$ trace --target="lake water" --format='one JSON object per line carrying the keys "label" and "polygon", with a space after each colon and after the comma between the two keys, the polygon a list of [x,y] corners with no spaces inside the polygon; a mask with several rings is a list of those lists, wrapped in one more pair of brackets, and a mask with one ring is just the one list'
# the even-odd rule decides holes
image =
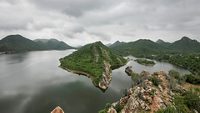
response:
{"label": "lake water", "polygon": [[[133,66],[134,71],[138,72],[138,73],[144,70],[151,72],[157,71],[161,70],[168,71],[172,69],[176,70],[182,73],[189,73],[188,71],[177,67],[172,65],[168,63],[160,62],[156,62],[156,65],[152,66],[144,66],[139,64],[132,60],[127,63],[127,65],[112,71],[113,78],[109,88],[105,93],[101,92],[98,88],[94,87],[90,79],[84,76],[80,76],[66,71],[58,67],[60,63],[59,62],[59,58],[66,56],[73,52],[75,50],[67,50],[65,51],[38,51],[22,53],[4,55],[0,55],[0,113],[50,113],[57,105],[61,106],[66,113],[96,113],[105,106],[106,103],[111,103],[118,100],[123,95],[123,91],[131,86],[131,78],[126,75],[124,71],[127,66]],[[134,57],[129,56],[130,58],[135,59]]]}

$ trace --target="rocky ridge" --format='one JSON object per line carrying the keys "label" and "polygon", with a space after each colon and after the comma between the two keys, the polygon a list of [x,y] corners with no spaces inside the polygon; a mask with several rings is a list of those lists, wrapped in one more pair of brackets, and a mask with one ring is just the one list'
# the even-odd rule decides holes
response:
{"label": "rocky ridge", "polygon": [[[169,88],[169,80],[167,74],[166,74],[162,71],[158,72],[153,73],[155,74],[150,74],[147,72],[142,72],[140,75],[140,82],[137,84],[132,86],[127,92],[127,94],[118,101],[114,103],[108,108],[107,113],[118,113],[116,112],[125,113],[129,113],[148,112],[153,113],[160,109],[165,108],[169,105],[172,104],[172,93]],[[151,78],[153,78],[159,81],[159,85],[157,87]],[[129,68],[126,69],[130,69],[130,66]]]}

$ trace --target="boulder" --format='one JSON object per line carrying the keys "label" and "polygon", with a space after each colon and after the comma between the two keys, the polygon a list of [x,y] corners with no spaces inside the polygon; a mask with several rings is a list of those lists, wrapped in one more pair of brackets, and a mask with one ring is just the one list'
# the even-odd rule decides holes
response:
{"label": "boulder", "polygon": [[64,113],[64,112],[61,107],[57,106],[51,113]]}

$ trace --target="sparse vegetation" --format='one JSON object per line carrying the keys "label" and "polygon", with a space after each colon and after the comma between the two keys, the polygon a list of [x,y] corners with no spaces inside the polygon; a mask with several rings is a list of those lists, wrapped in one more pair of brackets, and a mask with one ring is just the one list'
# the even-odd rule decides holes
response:
{"label": "sparse vegetation", "polygon": [[157,113],[193,113],[194,109],[195,110],[199,112],[200,112],[200,101],[199,92],[197,92],[190,90],[192,91],[188,91],[184,93],[175,95],[173,100],[174,104],[175,105],[169,106],[165,109],[162,109],[156,112]]}
{"label": "sparse vegetation", "polygon": [[188,74],[182,75],[178,72],[174,70],[170,70],[169,73],[170,77],[172,77],[176,79],[179,84],[184,84],[182,83],[187,82],[193,84],[200,84],[200,77],[198,76],[196,76],[192,74]]}
{"label": "sparse vegetation", "polygon": [[185,75],[182,75],[178,72],[174,70],[170,70],[169,72],[169,76],[176,79],[179,84],[183,84],[186,80],[187,79]]}
{"label": "sparse vegetation", "polygon": [[186,79],[186,82],[193,84],[200,84],[200,76],[196,76],[191,74],[187,74],[185,75]]}
{"label": "sparse vegetation", "polygon": [[159,85],[161,81],[156,77],[154,76],[152,76],[148,79],[154,84],[152,85],[158,86]]}
{"label": "sparse vegetation", "polygon": [[135,85],[139,83],[140,81],[140,75],[138,73],[134,73],[134,71],[131,75],[131,78],[133,82],[134,85],[135,83]]}
{"label": "sparse vegetation", "polygon": [[121,106],[118,102],[118,105],[117,103],[115,107],[114,107],[117,112],[120,113],[120,112],[123,108],[123,106]]}

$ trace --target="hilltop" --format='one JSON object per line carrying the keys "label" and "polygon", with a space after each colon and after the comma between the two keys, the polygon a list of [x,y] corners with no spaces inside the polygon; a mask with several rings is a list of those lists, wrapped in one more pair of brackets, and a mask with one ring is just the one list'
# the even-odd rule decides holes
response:
{"label": "hilltop", "polygon": [[94,43],[88,44],[82,47],[70,55],[60,59],[61,65],[59,65],[63,68],[73,72],[76,73],[85,75],[91,78],[95,86],[99,87],[100,89],[105,90],[107,89],[112,77],[111,73],[112,69],[114,69],[126,64],[126,60],[122,57],[112,52],[108,47],[104,45],[100,42],[96,42]]}

